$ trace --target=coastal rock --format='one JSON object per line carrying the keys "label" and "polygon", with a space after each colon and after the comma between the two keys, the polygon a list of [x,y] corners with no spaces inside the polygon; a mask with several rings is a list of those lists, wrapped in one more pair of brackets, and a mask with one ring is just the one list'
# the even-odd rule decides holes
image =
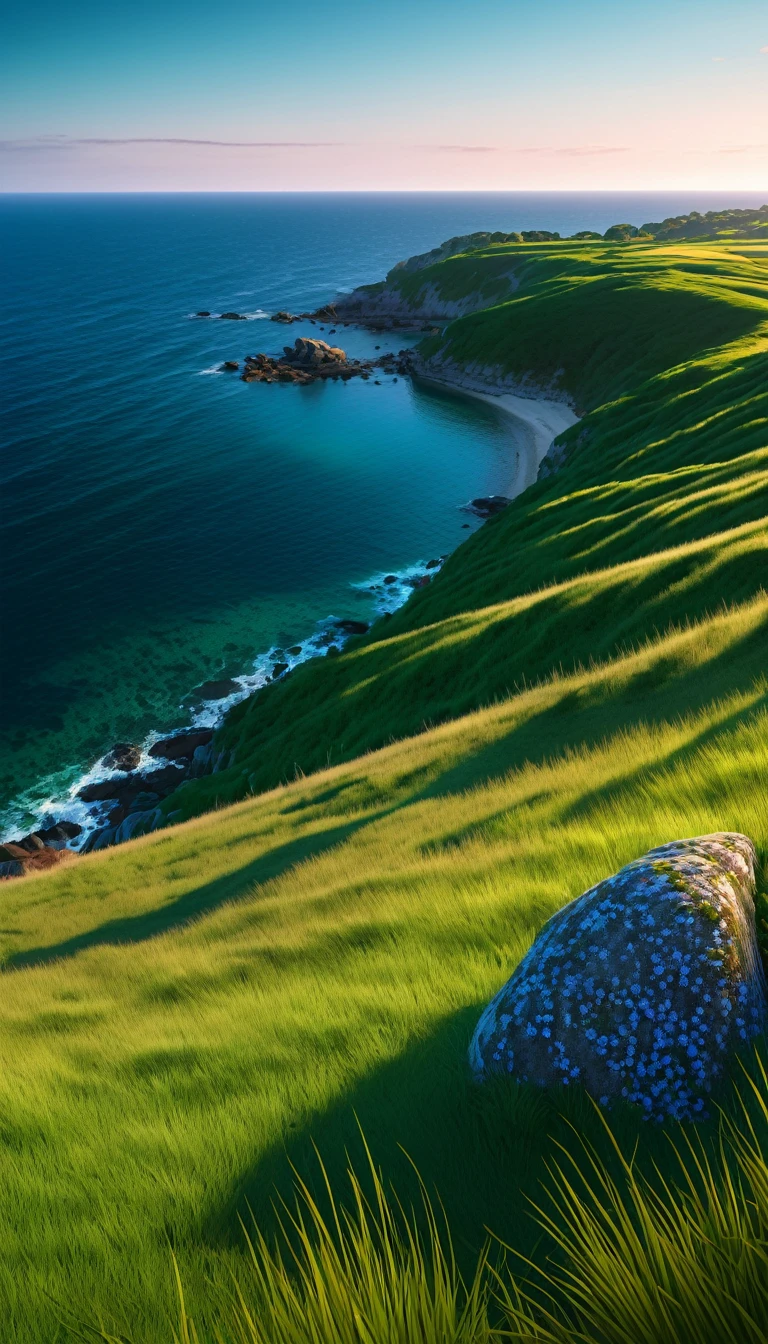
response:
{"label": "coastal rock", "polygon": [[224,699],[242,689],[239,683],[231,679],[210,680],[194,688],[191,696],[207,701],[214,701]]}
{"label": "coastal rock", "polygon": [[488,497],[484,497],[473,499],[468,507],[474,513],[479,517],[488,518],[500,512],[508,506],[512,501],[508,497],[497,495]]}
{"label": "coastal rock", "polygon": [[128,772],[132,771],[139,765],[142,753],[139,745],[127,743],[119,743],[114,745],[104,758],[101,763],[104,768]]}
{"label": "coastal rock", "polygon": [[139,835],[147,834],[161,826],[164,821],[163,814],[158,807],[150,810],[133,811],[125,819],[116,830],[112,843],[119,844]]}
{"label": "coastal rock", "polygon": [[196,313],[196,317],[202,317],[207,318],[211,316],[210,311],[206,310],[201,310]]}
{"label": "coastal rock", "polygon": [[193,753],[189,774],[191,779],[198,778],[210,772],[213,755],[213,748],[211,743],[199,746],[195,749]]}
{"label": "coastal rock", "polygon": [[45,848],[45,843],[41,837],[35,832],[24,837],[15,843],[19,847],[28,854],[33,854]]}
{"label": "coastal rock", "polygon": [[246,320],[245,316],[234,312],[227,312],[220,314],[220,320]]}
{"label": "coastal rock", "polygon": [[647,1117],[689,1119],[706,1115],[706,1099],[735,1050],[762,1030],[766,1021],[766,984],[755,933],[755,852],[751,841],[741,834],[719,833],[663,845],[631,863],[558,911],[544,926],[526,957],[481,1016],[470,1046],[470,1063],[478,1081],[497,1073],[542,1085],[580,1083],[603,1105],[619,1097],[641,1106]]}
{"label": "coastal rock", "polygon": [[76,857],[70,850],[43,846],[30,851],[13,844],[0,845],[0,877],[6,878],[27,876],[32,873],[42,872]]}
{"label": "coastal rock", "polygon": [[237,371],[239,368],[239,363],[235,361],[229,360],[223,363],[221,367],[221,371]]}
{"label": "coastal rock", "polygon": [[37,833],[48,843],[61,838],[74,839],[82,833],[82,826],[69,820],[60,820],[49,827],[41,830]]}
{"label": "coastal rock", "polygon": [[[141,792],[149,791],[161,798],[166,797],[169,793],[173,792],[187,775],[187,768],[180,762],[173,762],[160,769],[145,773],[139,776]],[[134,798],[138,796],[138,792]]]}
{"label": "coastal rock", "polygon": [[288,662],[278,662],[273,665],[272,672],[272,678],[275,679],[279,678],[284,673],[288,670],[289,666]]}
{"label": "coastal rock", "polygon": [[299,337],[293,347],[285,346],[284,351],[286,361],[311,368],[326,364],[338,363],[344,364],[348,361],[345,351],[338,347],[332,347],[325,342],[315,338]]}
{"label": "coastal rock", "polygon": [[79,824],[69,821],[63,820],[50,826],[40,830],[37,833],[47,846],[57,848],[65,847],[70,841],[82,833],[82,828]]}
{"label": "coastal rock", "polygon": [[105,826],[91,833],[87,838],[83,845],[81,853],[85,854],[106,848],[113,844],[115,839],[116,828],[112,826]]}
{"label": "coastal rock", "polygon": [[290,324],[295,320],[292,314],[286,310],[281,310],[271,316],[271,321],[286,324]]}
{"label": "coastal rock", "polygon": [[85,803],[91,803],[110,800],[118,798],[127,785],[130,790],[132,786],[124,776],[123,779],[114,778],[85,785],[78,793],[78,798]]}
{"label": "coastal rock", "polygon": [[79,792],[78,797],[84,802],[88,803],[113,801],[129,810],[136,798],[145,790],[150,790],[159,797],[164,797],[175,789],[185,777],[187,772],[183,765],[170,763],[163,768],[146,773],[117,777],[86,785]]}
{"label": "coastal rock", "polygon": [[360,635],[366,633],[370,628],[369,623],[364,621],[351,619],[343,619],[335,622],[335,625],[338,630],[348,635]]}
{"label": "coastal rock", "polygon": [[167,738],[161,739],[153,744],[148,753],[151,757],[172,760],[191,759],[197,747],[205,745],[210,742],[213,736],[213,729],[201,729],[178,733]]}
{"label": "coastal rock", "polygon": [[6,842],[0,845],[0,862],[22,862],[26,860],[28,856],[28,851],[22,846],[15,842]]}
{"label": "coastal rock", "polygon": [[[131,801],[130,808],[130,813],[154,809],[160,800],[160,795],[155,791],[147,790],[143,790]],[[110,814],[110,824],[115,825],[119,824],[118,818],[114,814]]]}

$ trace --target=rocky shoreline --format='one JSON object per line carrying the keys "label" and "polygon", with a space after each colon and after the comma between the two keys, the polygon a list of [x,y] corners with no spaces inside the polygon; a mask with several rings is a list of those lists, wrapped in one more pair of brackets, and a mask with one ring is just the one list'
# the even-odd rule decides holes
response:
{"label": "rocky shoreline", "polygon": [[[78,856],[116,845],[174,823],[174,811],[165,812],[160,806],[184,783],[227,768],[230,753],[216,750],[214,736],[228,709],[290,673],[294,668],[313,658],[338,655],[349,639],[367,633],[371,622],[350,617],[332,617],[320,622],[318,630],[308,638],[285,649],[273,648],[254,660],[254,672],[205,682],[193,689],[207,723],[192,722],[162,736],[153,733],[144,743],[117,742],[72,788],[68,797],[48,803],[36,829],[0,843],[0,880],[34,875]],[[355,587],[371,595],[377,609],[373,619],[384,618],[406,601],[413,591],[427,585],[443,565],[445,555],[396,573],[384,574]]]}

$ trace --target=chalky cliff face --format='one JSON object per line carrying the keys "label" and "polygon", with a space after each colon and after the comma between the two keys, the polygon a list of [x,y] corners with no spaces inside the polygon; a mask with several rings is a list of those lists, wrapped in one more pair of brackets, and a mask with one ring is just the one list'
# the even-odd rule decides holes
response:
{"label": "chalky cliff face", "polygon": [[766,1019],[766,986],[756,941],[754,908],[755,854],[751,841],[739,834],[719,834],[671,843],[655,849],[576,899],[549,920],[523,962],[483,1013],[471,1042],[470,1061],[477,1079],[500,1073],[542,1085],[580,1083],[604,1106],[618,1096],[641,1106],[650,1118],[690,1119],[706,1115],[706,1098],[732,1052],[762,1029]]}

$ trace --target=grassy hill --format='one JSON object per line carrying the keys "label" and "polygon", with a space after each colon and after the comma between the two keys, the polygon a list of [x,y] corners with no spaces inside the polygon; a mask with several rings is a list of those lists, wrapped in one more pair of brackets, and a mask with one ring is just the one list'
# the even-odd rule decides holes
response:
{"label": "grassy hill", "polygon": [[[460,547],[431,586],[339,657],[308,664],[231,713],[219,736],[234,764],[176,794],[193,821],[0,889],[2,1254],[0,1272],[4,1332],[22,1344],[55,1339],[60,1320],[98,1321],[142,1344],[167,1344],[177,1312],[169,1249],[177,1256],[190,1310],[201,1328],[248,1272],[238,1211],[271,1226],[270,1192],[290,1188],[290,1158],[302,1173],[316,1172],[310,1142],[317,1141],[334,1187],[342,1188],[347,1149],[360,1160],[359,1119],[375,1157],[408,1201],[416,1183],[401,1144],[443,1201],[461,1264],[470,1268],[489,1228],[520,1252],[542,1260],[553,1248],[530,1215],[552,1162],[578,1131],[604,1145],[599,1121],[579,1093],[548,1096],[518,1087],[477,1091],[465,1077],[464,1052],[479,1012],[553,910],[655,843],[718,829],[744,830],[768,856],[768,598],[765,593],[768,325],[768,255],[756,245],[511,244],[448,260],[396,283],[474,288],[501,249],[518,283],[511,300],[457,321],[423,351],[560,384],[584,413],[565,438],[566,462]],[[668,1151],[664,1133],[617,1115],[618,1143],[645,1167]]]}

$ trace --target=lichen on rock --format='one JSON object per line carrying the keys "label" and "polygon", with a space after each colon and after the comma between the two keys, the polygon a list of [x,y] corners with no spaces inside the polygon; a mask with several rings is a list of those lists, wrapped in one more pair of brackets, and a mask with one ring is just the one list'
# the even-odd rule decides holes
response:
{"label": "lichen on rock", "polygon": [[764,1028],[767,1019],[766,984],[755,933],[755,852],[751,840],[740,834],[720,833],[666,844],[635,860],[564,907],[547,922],[521,964],[482,1014],[470,1045],[470,1063],[478,1081],[496,1073],[543,1085],[581,1083],[603,1106],[618,1098],[638,1104],[649,1118],[694,1119],[706,1115],[706,1099],[734,1051]]}

